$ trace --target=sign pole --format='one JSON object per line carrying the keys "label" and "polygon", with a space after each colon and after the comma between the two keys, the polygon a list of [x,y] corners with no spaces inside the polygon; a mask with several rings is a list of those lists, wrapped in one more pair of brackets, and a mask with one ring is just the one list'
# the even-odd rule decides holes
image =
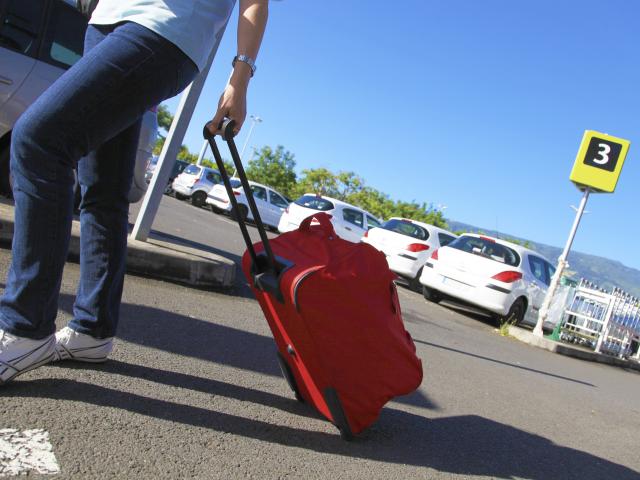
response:
{"label": "sign pole", "polygon": [[[140,241],[147,241],[156,214],[158,210],[188,126],[207,78],[229,19],[228,19],[218,34],[215,45],[209,55],[206,65],[193,81],[183,92],[173,121],[162,149],[155,171],[135,222],[130,238]],[[200,154],[204,155],[204,145]]]}
{"label": "sign pole", "polygon": [[543,337],[543,325],[548,315],[550,306],[554,295],[561,278],[564,270],[567,265],[567,258],[577,231],[580,221],[585,209],[590,194],[590,190],[587,186],[584,190],[583,196],[579,205],[573,225],[566,244],[562,253],[558,260],[558,264],[546,294],[542,305],[540,309],[537,323],[532,333],[539,337]]}

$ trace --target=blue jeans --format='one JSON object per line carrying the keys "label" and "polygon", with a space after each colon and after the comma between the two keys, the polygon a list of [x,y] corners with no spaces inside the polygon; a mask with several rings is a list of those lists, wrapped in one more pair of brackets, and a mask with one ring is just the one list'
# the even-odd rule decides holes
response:
{"label": "blue jeans", "polygon": [[70,327],[79,332],[98,338],[112,337],[116,333],[124,279],[128,225],[128,193],[132,180],[142,115],[150,108],[182,91],[198,73],[195,64],[173,44],[142,26],[128,22],[110,26],[89,26],[85,39],[85,56],[67,71],[21,116],[12,133],[10,158],[15,202],[15,225],[11,265],[4,294],[0,300],[0,328],[17,336],[39,339],[54,333],[63,268],[67,257],[72,218],[74,171],[77,164],[82,196],[80,217],[81,229],[80,279]]}

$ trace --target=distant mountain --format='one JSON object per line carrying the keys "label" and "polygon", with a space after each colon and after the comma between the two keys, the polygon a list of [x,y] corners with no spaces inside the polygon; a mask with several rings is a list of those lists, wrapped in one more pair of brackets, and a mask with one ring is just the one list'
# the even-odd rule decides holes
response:
{"label": "distant mountain", "polygon": [[[571,251],[568,259],[569,265],[568,270],[575,273],[572,277],[577,280],[584,278],[607,290],[617,287],[635,296],[640,298],[640,270],[628,267],[617,261],[598,256]],[[525,242],[529,242],[529,247],[543,255],[555,264],[562,252],[561,248],[547,245],[489,229],[482,228],[451,220],[447,220],[451,231],[482,232],[494,237],[515,239]]]}

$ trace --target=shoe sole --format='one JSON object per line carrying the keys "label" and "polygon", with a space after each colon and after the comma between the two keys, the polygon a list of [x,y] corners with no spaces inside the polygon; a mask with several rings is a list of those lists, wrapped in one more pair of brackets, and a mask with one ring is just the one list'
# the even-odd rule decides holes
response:
{"label": "shoe sole", "polygon": [[[108,355],[103,357],[95,357],[97,358],[78,356],[80,355],[74,355],[72,351],[61,344],[59,342],[56,346],[56,351],[54,354],[54,361],[76,361],[88,363],[105,363],[108,359]],[[84,348],[74,349],[77,351],[90,350],[98,347],[88,347]],[[66,356],[64,359],[60,353],[64,353]]]}
{"label": "shoe sole", "polygon": [[8,383],[20,375],[21,375],[35,369],[52,362],[54,356],[53,352],[49,357],[39,362],[35,363],[24,369],[16,372],[16,373],[4,380],[0,379],[0,386]]}
{"label": "shoe sole", "polygon": [[86,363],[105,363],[108,359],[108,357],[95,359],[86,358],[72,357],[71,358],[67,358],[58,360],[55,361],[57,362],[74,361]]}

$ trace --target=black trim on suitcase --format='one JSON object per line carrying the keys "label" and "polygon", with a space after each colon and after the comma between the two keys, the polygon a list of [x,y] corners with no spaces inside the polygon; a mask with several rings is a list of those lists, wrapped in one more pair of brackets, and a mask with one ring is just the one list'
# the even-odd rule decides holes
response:
{"label": "black trim on suitcase", "polygon": [[295,397],[298,402],[305,403],[305,401],[299,390],[298,386],[292,371],[289,365],[283,355],[278,351],[276,351],[279,364],[282,374],[290,388],[294,393]]}
{"label": "black trim on suitcase", "polygon": [[[235,215],[248,251],[252,259],[253,280],[256,287],[273,295],[281,304],[284,300],[280,287],[280,278],[283,272],[294,264],[281,258],[276,258],[272,251],[265,227],[262,221],[237,149],[233,137],[233,129],[235,122],[231,120],[226,120],[221,127],[223,139],[227,142],[238,177],[242,186],[265,251],[257,255],[242,215]],[[215,141],[215,135],[211,134],[207,123],[203,130],[203,137],[208,141],[234,211],[239,212],[238,203],[233,192],[227,172],[219,150]]]}
{"label": "black trim on suitcase", "polygon": [[348,441],[353,440],[354,436],[349,425],[337,392],[334,388],[326,388],[323,393],[324,399],[334,420],[334,425],[338,428],[343,439]]}
{"label": "black trim on suitcase", "polygon": [[280,303],[284,303],[284,298],[280,288],[281,280],[282,275],[295,264],[279,256],[275,256],[277,267],[275,274],[269,270],[269,259],[263,251],[256,255],[256,261],[253,262],[251,267],[253,280],[256,287],[261,290],[272,294]]}

